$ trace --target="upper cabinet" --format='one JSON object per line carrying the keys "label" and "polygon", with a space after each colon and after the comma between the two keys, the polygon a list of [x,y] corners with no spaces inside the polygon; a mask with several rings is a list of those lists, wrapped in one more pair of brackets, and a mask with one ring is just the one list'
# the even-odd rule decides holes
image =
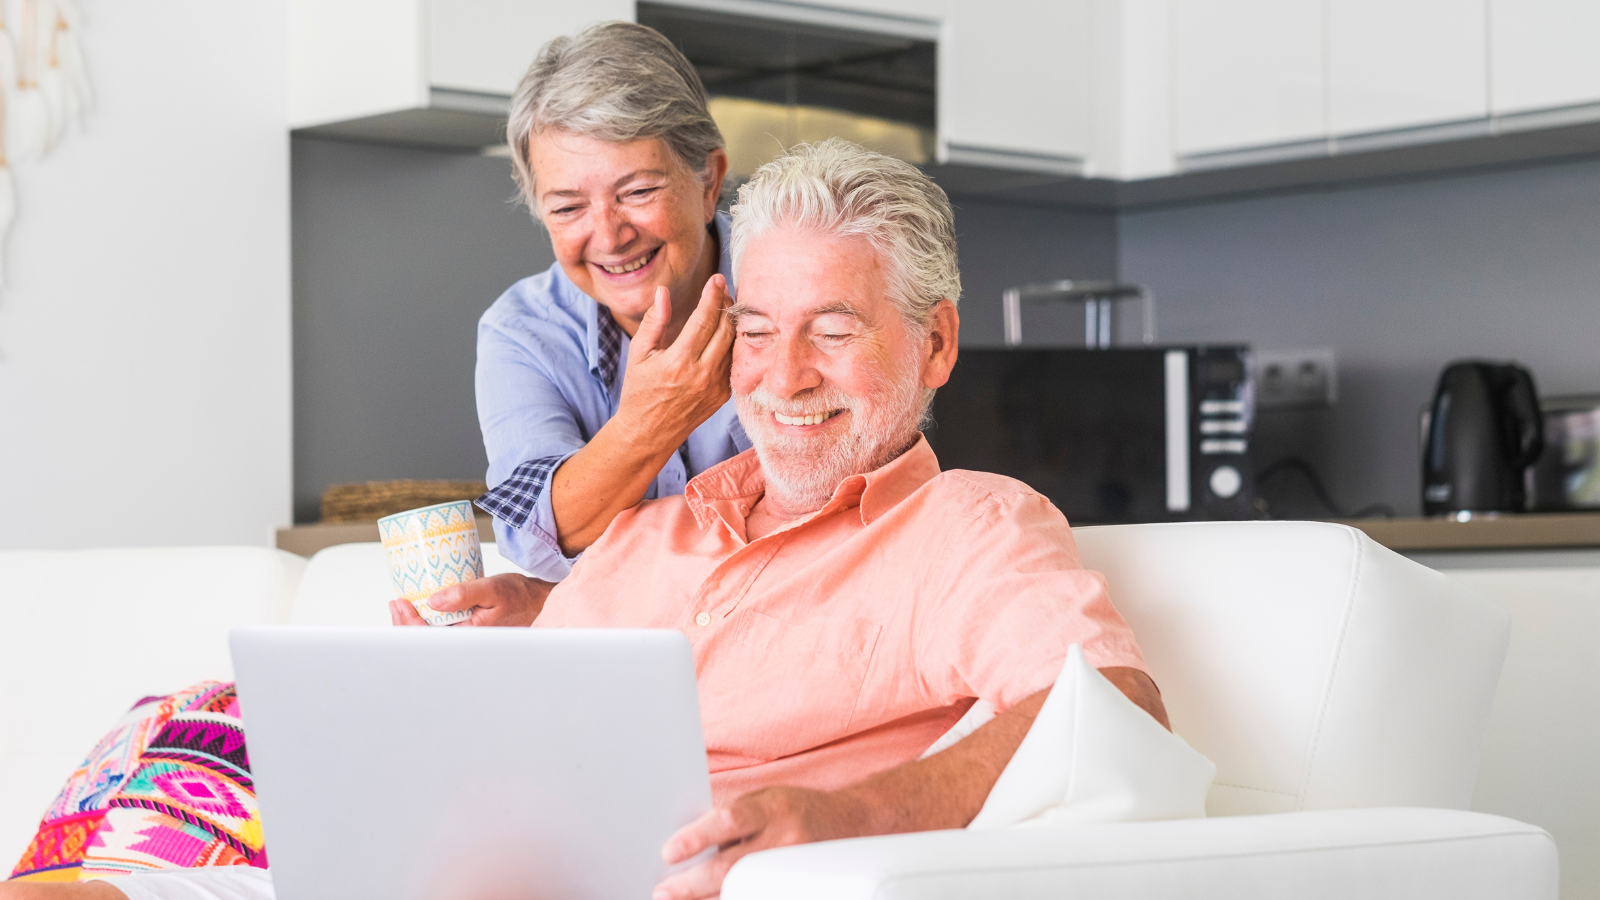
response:
{"label": "upper cabinet", "polygon": [[1490,5],[1489,36],[1490,108],[1495,115],[1507,115],[1600,102],[1600,3],[1593,0],[1493,0]]}
{"label": "upper cabinet", "polygon": [[[1091,142],[1092,6],[1117,0],[988,0],[832,0],[824,4],[776,0],[583,0],[292,0],[291,128],[333,136],[465,147],[497,144],[510,94],[540,46],[548,40],[602,20],[690,21],[695,30],[674,37],[701,69],[711,94],[751,102],[783,103],[784,91],[772,92],[786,71],[807,90],[787,103],[870,116],[881,107],[892,121],[928,131],[927,161],[1072,175],[1086,171]],[[922,101],[919,47],[927,47],[926,117],[915,109]],[[762,23],[781,23],[793,33],[786,38]]]}
{"label": "upper cabinet", "polygon": [[1176,0],[1171,4],[1172,92],[1173,148],[1181,158],[1245,148],[1300,143],[1326,137],[1324,44],[1322,0]]}
{"label": "upper cabinet", "polygon": [[1486,117],[1488,113],[1485,0],[1326,0],[1329,126],[1335,136],[1404,129]]}
{"label": "upper cabinet", "polygon": [[[726,133],[770,153],[772,144],[840,133],[916,162],[1126,181],[1397,148],[1419,148],[1400,165],[1405,171],[1537,157],[1539,141],[1494,141],[1502,133],[1600,121],[1600,0],[642,0],[291,0],[291,126],[330,136],[462,147],[498,144],[513,89],[542,43],[600,20],[642,21],[667,33],[699,67]],[[1600,149],[1600,129],[1577,136],[1570,131],[1557,142],[1565,153]],[[1042,182],[1010,179],[1020,192]],[[1144,196],[1113,186],[1116,198]]]}
{"label": "upper cabinet", "polygon": [[981,3],[952,0],[939,47],[939,161],[1069,175],[1083,174],[1087,167],[1092,135],[1092,80],[1095,64],[1090,0],[987,0]]}
{"label": "upper cabinet", "polygon": [[429,82],[435,88],[510,96],[541,45],[555,36],[570,34],[598,21],[634,19],[634,3],[629,0],[584,0],[580,2],[555,2],[544,0],[433,0],[427,3]]}
{"label": "upper cabinet", "polygon": [[290,127],[344,136],[451,145],[486,145],[498,141],[492,116],[504,113],[506,101],[539,47],[547,40],[601,20],[633,18],[633,0],[586,0],[576,3],[553,0],[291,0]]}

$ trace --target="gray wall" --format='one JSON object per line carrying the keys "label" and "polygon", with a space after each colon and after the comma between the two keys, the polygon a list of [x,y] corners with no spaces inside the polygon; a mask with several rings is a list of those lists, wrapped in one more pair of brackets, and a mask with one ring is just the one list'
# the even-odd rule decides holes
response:
{"label": "gray wall", "polygon": [[1338,352],[1340,397],[1333,410],[1261,416],[1257,461],[1300,454],[1321,470],[1336,501],[1349,509],[1381,500],[1410,515],[1420,511],[1417,419],[1443,366],[1452,359],[1473,356],[1518,360],[1531,369],[1543,394],[1600,392],[1600,159],[1553,165],[1129,213],[1120,217],[1118,249],[1121,277],[1153,287],[1158,299],[1163,342],[1245,340],[1261,348],[1332,346]]}
{"label": "gray wall", "polygon": [[[511,282],[549,267],[553,258],[546,235],[512,199],[510,164],[505,159],[296,138],[292,149],[294,304],[294,481],[296,522],[316,521],[322,492],[331,484],[406,478],[470,479],[483,477],[486,464],[473,404],[474,325],[483,311]],[[963,339],[969,346],[998,345],[1002,338],[1000,292],[1011,284],[1048,278],[1109,278],[1116,272],[1115,219],[1110,215],[958,202],[957,218],[965,288]],[[1029,319],[1030,342],[1076,336],[1073,317],[1045,312]]]}
{"label": "gray wall", "polygon": [[[1016,285],[1064,279],[1114,279],[1117,267],[1116,220],[1112,213],[1022,207],[970,201],[954,198],[964,296],[961,305],[961,345],[972,347],[1003,346],[1002,291]],[[1038,305],[1024,310],[1024,344],[1081,345],[1083,339],[1082,310]]]}
{"label": "gray wall", "polygon": [[329,484],[395,479],[480,479],[486,467],[473,400],[475,325],[482,312],[511,282],[549,267],[553,259],[546,236],[523,209],[509,202],[514,194],[508,161],[496,158],[299,139],[292,146],[292,204],[294,387],[294,505],[296,521],[316,521],[322,492]]}

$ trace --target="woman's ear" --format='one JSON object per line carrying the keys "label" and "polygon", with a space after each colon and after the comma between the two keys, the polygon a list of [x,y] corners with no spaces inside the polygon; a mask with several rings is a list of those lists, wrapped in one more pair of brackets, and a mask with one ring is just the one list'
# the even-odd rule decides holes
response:
{"label": "woman's ear", "polygon": [[955,303],[949,300],[941,300],[930,313],[925,341],[925,355],[921,383],[926,388],[936,389],[946,383],[957,360],[959,336],[959,315]]}
{"label": "woman's ear", "polygon": [[718,148],[708,152],[704,190],[705,222],[711,222],[715,214],[717,203],[720,198],[722,187],[729,168],[729,162],[725,150]]}

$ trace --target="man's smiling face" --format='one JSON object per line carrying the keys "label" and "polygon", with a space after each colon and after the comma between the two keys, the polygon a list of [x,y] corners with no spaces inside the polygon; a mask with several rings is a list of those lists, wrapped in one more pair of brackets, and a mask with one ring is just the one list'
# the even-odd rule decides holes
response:
{"label": "man's smiling face", "polygon": [[[876,469],[904,451],[916,438],[926,390],[943,384],[954,361],[954,329],[944,335],[936,325],[926,337],[908,324],[888,297],[888,284],[879,252],[862,236],[841,237],[782,228],[752,238],[741,257],[739,302],[730,310],[737,322],[731,381],[741,422],[760,456],[770,495],[787,506],[819,508],[844,478]],[[932,351],[948,344],[949,354]]]}

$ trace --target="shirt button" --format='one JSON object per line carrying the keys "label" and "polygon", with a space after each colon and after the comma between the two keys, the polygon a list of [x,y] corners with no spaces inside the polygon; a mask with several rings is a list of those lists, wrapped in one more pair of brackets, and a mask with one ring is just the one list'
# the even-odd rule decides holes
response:
{"label": "shirt button", "polygon": [[700,612],[695,619],[695,623],[702,628],[708,626],[710,622],[710,618],[709,614],[705,612]]}

